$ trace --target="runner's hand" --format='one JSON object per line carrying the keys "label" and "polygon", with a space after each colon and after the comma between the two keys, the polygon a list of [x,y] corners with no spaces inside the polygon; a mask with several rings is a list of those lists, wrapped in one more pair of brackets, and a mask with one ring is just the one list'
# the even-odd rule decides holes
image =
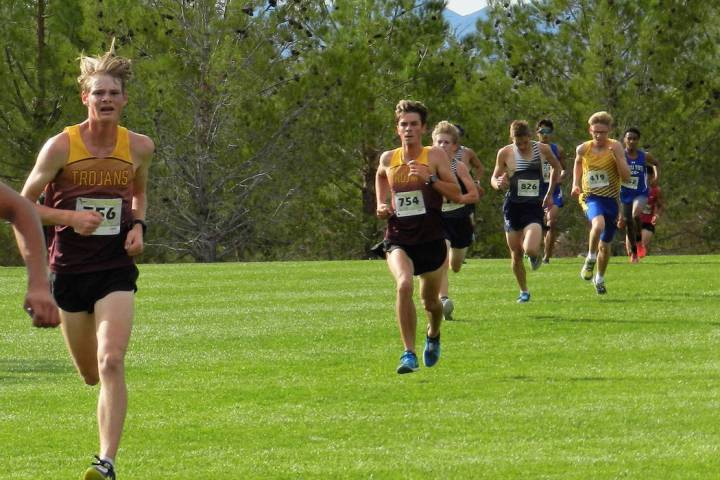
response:
{"label": "runner's hand", "polygon": [[498,190],[502,190],[506,189],[509,185],[508,174],[504,173],[498,177],[496,177],[496,183]]}
{"label": "runner's hand", "polygon": [[544,210],[548,210],[551,209],[554,204],[552,196],[549,192],[544,198],[543,202],[543,206]]}
{"label": "runner's hand", "polygon": [[103,215],[95,211],[77,211],[74,216],[72,226],[76,233],[85,236],[92,235],[100,225],[104,219]]}
{"label": "runner's hand", "polygon": [[132,257],[139,255],[143,253],[144,247],[142,227],[140,224],[136,224],[128,233],[126,239],[124,247],[128,255]]}
{"label": "runner's hand", "polygon": [[420,177],[424,182],[428,181],[428,180],[431,175],[428,166],[417,162],[415,160],[411,160],[408,164],[410,168],[410,175],[414,175]]}
{"label": "runner's hand", "polygon": [[51,328],[56,327],[60,324],[60,320],[57,306],[50,293],[49,288],[29,288],[25,298],[24,309],[31,318],[34,326],[40,328]]}
{"label": "runner's hand", "polygon": [[383,203],[377,207],[376,212],[377,217],[384,220],[392,216],[394,213],[391,207],[387,204]]}

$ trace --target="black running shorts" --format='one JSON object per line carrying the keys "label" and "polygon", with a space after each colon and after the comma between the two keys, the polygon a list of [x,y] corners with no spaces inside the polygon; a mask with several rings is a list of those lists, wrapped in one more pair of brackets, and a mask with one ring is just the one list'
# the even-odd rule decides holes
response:
{"label": "black running shorts", "polygon": [[516,231],[521,231],[530,224],[536,223],[542,226],[544,223],[544,211],[542,205],[531,203],[515,203],[511,202],[506,199],[503,206],[504,222],[504,226],[505,232]]}
{"label": "black running shorts", "polygon": [[445,238],[450,241],[451,247],[457,249],[467,248],[472,244],[474,231],[470,216],[456,218],[446,217],[443,218],[443,226]]}
{"label": "black running shorts", "polygon": [[139,271],[135,265],[100,271],[74,274],[66,273],[52,273],[51,278],[51,287],[54,298],[60,308],[67,312],[94,312],[95,303],[111,293],[117,291],[137,291],[136,282],[139,276]]}
{"label": "black running shorts", "polygon": [[401,245],[389,243],[386,250],[389,253],[396,249],[401,249],[406,253],[413,263],[415,276],[438,270],[446,260],[447,252],[447,246],[444,238],[433,241],[416,245]]}

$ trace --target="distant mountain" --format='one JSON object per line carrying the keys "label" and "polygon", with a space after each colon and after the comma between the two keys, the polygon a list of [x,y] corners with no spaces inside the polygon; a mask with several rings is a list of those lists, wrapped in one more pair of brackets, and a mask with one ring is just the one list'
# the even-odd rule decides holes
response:
{"label": "distant mountain", "polygon": [[476,24],[478,20],[482,19],[484,20],[488,18],[488,14],[489,6],[467,15],[460,15],[451,10],[447,9],[443,12],[444,17],[449,24],[452,30],[455,34],[457,38],[462,38],[476,31]]}

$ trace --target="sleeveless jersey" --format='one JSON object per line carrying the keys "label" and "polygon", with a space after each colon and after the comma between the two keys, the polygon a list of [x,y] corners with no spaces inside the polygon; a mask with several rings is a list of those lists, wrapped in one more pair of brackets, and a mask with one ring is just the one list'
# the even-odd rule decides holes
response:
{"label": "sleeveless jersey", "polygon": [[647,196],[648,190],[646,168],[646,156],[644,150],[638,150],[636,159],[630,158],[626,149],[625,154],[626,160],[630,169],[631,177],[628,181],[621,184],[621,200],[625,203],[631,203],[636,196]]}
{"label": "sleeveless jersey", "polygon": [[542,171],[542,165],[543,161],[538,142],[531,141],[531,159],[523,159],[516,145],[512,145],[516,166],[515,172],[510,179],[510,187],[506,195],[509,201],[513,203],[534,204],[541,204],[543,199],[541,195]]}
{"label": "sleeveless jersey", "polygon": [[[403,148],[397,148],[393,152],[387,174],[392,196],[392,204],[395,214],[389,218],[385,238],[388,242],[404,245],[415,245],[443,238],[441,211],[443,197],[430,185],[426,185],[424,181],[418,177],[409,175],[410,168],[408,164],[403,161]],[[432,147],[423,147],[422,153],[415,161],[428,166],[428,153]]]}
{"label": "sleeveless jersey", "polygon": [[[549,189],[549,184],[552,173],[552,167],[550,163],[544,159],[543,160],[542,164],[543,182],[541,192],[542,198],[547,192],[548,187]],[[559,182],[555,187],[553,194],[554,198],[562,198],[562,193],[561,188]],[[558,160],[560,157],[559,150],[557,144],[553,143],[549,145],[553,153]]]}
{"label": "sleeveless jersey", "polygon": [[[442,214],[443,218],[463,218],[468,216],[475,210],[473,205],[462,204],[453,202],[445,198],[442,207]],[[464,147],[460,146],[455,155],[451,161],[451,170],[459,185],[462,194],[468,193],[468,191],[464,184],[460,179],[457,173],[457,166],[459,162],[462,162],[462,158]]]}
{"label": "sleeveless jersey", "polygon": [[70,149],[67,162],[45,189],[45,205],[52,208],[68,210],[96,210],[105,218],[94,234],[87,236],[78,235],[71,226],[57,225],[51,227],[49,247],[51,271],[58,273],[82,273],[112,269],[132,265],[133,260],[124,249],[125,238],[132,225],[132,206],[134,171],[130,150],[128,129],[117,127],[117,143],[112,153],[107,158],[96,158],[90,154],[81,137],[79,125],[64,128],[69,137]]}
{"label": "sleeveless jersey", "polygon": [[[592,152],[592,141],[588,141],[583,144],[585,148],[582,157],[582,189],[581,202],[589,195],[614,198],[618,199],[620,190],[620,178],[615,161],[615,157],[612,150],[609,148],[599,154]],[[609,142],[617,142],[610,138]]]}
{"label": "sleeveless jersey", "polygon": [[648,201],[642,211],[640,215],[640,219],[642,223],[651,223],[656,211],[657,199],[660,192],[660,188],[656,186],[649,188]]}

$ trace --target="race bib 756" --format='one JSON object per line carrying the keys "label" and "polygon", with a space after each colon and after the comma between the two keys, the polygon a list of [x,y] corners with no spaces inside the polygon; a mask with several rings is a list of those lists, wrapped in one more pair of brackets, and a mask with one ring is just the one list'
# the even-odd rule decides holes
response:
{"label": "race bib 756", "polygon": [[103,215],[103,220],[99,227],[95,230],[92,235],[115,235],[120,233],[122,204],[122,199],[118,198],[102,199],[78,197],[76,201],[76,211],[95,211]]}

